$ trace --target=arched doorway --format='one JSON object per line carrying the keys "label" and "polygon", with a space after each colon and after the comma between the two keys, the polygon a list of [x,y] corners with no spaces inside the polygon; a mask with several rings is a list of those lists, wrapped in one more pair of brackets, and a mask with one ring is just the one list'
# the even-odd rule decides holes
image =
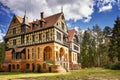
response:
{"label": "arched doorway", "polygon": [[8,71],[11,72],[11,64],[9,64],[8,67]]}
{"label": "arched doorway", "polygon": [[44,62],[46,60],[50,60],[52,57],[52,51],[51,47],[48,46],[44,48],[43,58]]}
{"label": "arched doorway", "polygon": [[64,60],[64,54],[65,52],[63,48],[60,48],[60,60]]}
{"label": "arched doorway", "polygon": [[41,72],[41,65],[39,64],[37,64],[37,72]]}
{"label": "arched doorway", "polygon": [[32,64],[32,72],[36,71],[35,70],[35,66],[33,62]]}

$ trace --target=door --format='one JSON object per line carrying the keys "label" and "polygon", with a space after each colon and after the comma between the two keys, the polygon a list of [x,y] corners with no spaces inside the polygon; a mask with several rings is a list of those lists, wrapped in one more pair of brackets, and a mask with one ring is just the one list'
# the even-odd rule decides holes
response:
{"label": "door", "polygon": [[53,71],[52,70],[51,66],[50,68],[49,66],[49,72]]}
{"label": "door", "polygon": [[11,72],[11,64],[9,64],[8,67],[8,71]]}

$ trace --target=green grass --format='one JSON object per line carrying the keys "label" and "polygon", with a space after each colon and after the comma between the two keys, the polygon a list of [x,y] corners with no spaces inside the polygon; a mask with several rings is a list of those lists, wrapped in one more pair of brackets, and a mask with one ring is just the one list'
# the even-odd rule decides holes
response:
{"label": "green grass", "polygon": [[120,80],[120,70],[113,70],[98,68],[88,68],[90,69],[86,69],[76,70],[64,73],[28,73],[14,72],[9,73],[11,72],[1,72],[0,75],[0,80]]}

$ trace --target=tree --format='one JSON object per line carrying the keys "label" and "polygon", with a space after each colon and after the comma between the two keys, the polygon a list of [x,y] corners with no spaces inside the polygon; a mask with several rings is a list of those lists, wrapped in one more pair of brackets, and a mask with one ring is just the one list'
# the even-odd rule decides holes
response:
{"label": "tree", "polygon": [[4,48],[5,44],[6,43],[2,42],[0,44],[0,62],[1,64],[4,60],[5,54],[5,49]]}
{"label": "tree", "polygon": [[108,58],[109,52],[109,50],[110,46],[109,48],[110,42],[110,37],[112,32],[112,28],[111,28],[108,26],[106,26],[103,30],[103,35],[104,39],[103,37],[104,43],[104,61],[105,59],[104,65],[105,65],[109,64],[110,60],[109,62],[109,56]]}
{"label": "tree", "polygon": [[111,37],[110,42],[109,56],[112,63],[116,63],[116,62],[120,61],[120,17],[117,17],[117,21],[116,19],[115,24],[113,28]]}
{"label": "tree", "polygon": [[83,38],[81,42],[81,57],[80,55],[81,59],[82,67],[93,67],[94,65],[95,60],[93,59],[95,58],[94,55],[94,46],[93,48],[94,43],[92,33],[90,29],[89,29],[85,31],[83,35]]}
{"label": "tree", "polygon": [[93,30],[92,28],[93,33],[96,43],[96,49],[95,47],[96,51],[96,55],[97,61],[96,59],[97,63],[98,68],[101,64],[100,60],[101,62],[100,58],[102,54],[103,53],[101,48],[102,46],[101,47],[103,40],[103,33],[100,27],[96,24],[97,25],[93,26]]}

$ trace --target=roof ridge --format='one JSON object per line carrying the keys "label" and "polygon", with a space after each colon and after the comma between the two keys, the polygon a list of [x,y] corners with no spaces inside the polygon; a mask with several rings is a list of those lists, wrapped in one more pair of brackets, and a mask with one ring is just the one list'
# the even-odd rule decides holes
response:
{"label": "roof ridge", "polygon": [[58,13],[45,17],[46,18],[54,16],[59,14],[63,14],[61,13],[62,12]]}

